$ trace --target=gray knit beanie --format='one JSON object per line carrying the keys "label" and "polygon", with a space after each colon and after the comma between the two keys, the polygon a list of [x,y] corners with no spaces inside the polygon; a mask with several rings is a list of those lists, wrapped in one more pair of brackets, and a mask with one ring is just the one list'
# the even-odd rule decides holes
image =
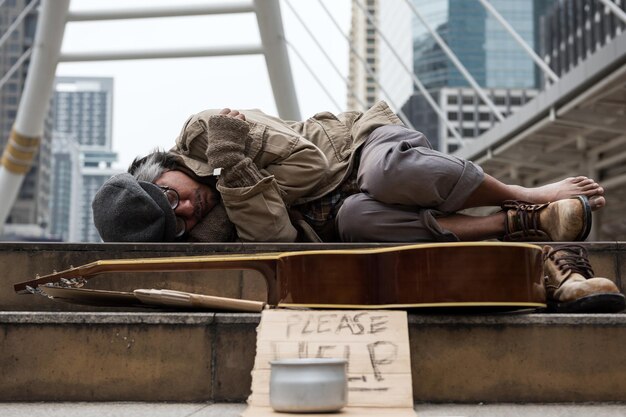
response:
{"label": "gray knit beanie", "polygon": [[158,186],[149,182],[137,181],[130,173],[124,173],[113,176],[105,182],[96,194],[92,203],[92,207],[95,225],[100,235],[105,242],[166,242],[175,240],[176,228],[176,222],[175,215],[165,195]]}

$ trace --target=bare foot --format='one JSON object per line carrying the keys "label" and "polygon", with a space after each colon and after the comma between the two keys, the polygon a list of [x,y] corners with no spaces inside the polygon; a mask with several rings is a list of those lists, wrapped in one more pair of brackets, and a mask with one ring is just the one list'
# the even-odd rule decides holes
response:
{"label": "bare foot", "polygon": [[586,195],[589,199],[593,211],[603,207],[606,203],[604,196],[604,189],[592,179],[582,176],[570,177],[557,182],[534,188],[530,188],[526,190],[527,196],[527,201],[533,203],[543,203],[555,201],[578,195]]}

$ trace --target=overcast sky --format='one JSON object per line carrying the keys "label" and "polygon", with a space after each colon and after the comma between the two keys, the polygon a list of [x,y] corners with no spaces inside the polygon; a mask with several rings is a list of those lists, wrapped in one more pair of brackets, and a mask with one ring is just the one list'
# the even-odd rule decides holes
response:
{"label": "overcast sky", "polygon": [[[117,167],[125,169],[135,156],[145,154],[155,147],[170,148],[188,115],[205,109],[229,107],[237,109],[259,108],[272,115],[277,113],[264,59],[261,55],[254,56],[69,63],[59,63],[56,75],[114,77],[113,149],[120,155]],[[249,14],[67,23],[62,52],[106,51],[227,45],[258,44],[260,40],[255,14]],[[344,81],[336,72],[320,51],[287,5],[285,0],[280,0],[286,39],[297,49],[331,93],[335,101],[344,107],[346,100],[346,89]],[[349,48],[343,34],[338,31],[317,0],[289,0],[345,77],[347,73]],[[340,111],[319,85],[294,53],[290,51],[291,62],[301,114],[305,118],[323,110]],[[172,0],[72,0],[70,10],[85,10],[158,6],[172,6]],[[322,0],[338,22],[347,36],[349,30],[350,0]],[[181,4],[207,3],[212,0],[180,0]]]}

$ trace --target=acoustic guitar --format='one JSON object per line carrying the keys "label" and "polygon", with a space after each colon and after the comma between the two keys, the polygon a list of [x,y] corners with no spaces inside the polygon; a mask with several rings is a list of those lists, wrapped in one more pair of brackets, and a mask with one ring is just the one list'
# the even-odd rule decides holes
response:
{"label": "acoustic guitar", "polygon": [[51,283],[61,286],[78,286],[90,277],[109,272],[159,272],[238,269],[259,271],[264,277],[267,284],[268,305],[282,307],[337,308],[356,309],[447,307],[503,307],[508,309],[545,307],[545,292],[542,281],[541,246],[522,243],[477,242],[424,244],[368,249],[322,250],[243,255],[222,255],[111,260],[101,260],[47,275],[13,285],[16,292],[27,293],[29,289]]}

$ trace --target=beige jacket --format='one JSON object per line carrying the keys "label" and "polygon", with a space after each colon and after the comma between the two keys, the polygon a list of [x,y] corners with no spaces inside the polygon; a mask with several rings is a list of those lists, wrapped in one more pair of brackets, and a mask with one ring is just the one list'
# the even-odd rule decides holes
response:
{"label": "beige jacket", "polygon": [[[242,110],[251,128],[246,139],[245,154],[252,159],[264,178],[252,187],[228,188],[217,183],[229,218],[235,225],[240,238],[245,241],[294,242],[298,233],[289,219],[288,207],[317,199],[335,189],[349,174],[353,164],[354,151],[363,143],[371,131],[380,126],[403,123],[382,100],[366,112],[347,112],[336,115],[326,112],[319,113],[303,122],[283,121],[257,110]],[[185,123],[172,151],[180,156],[182,163],[201,177],[213,175],[214,168],[207,163],[206,153],[208,134],[208,120],[210,116],[218,114],[220,110],[207,110],[191,116]]]}

